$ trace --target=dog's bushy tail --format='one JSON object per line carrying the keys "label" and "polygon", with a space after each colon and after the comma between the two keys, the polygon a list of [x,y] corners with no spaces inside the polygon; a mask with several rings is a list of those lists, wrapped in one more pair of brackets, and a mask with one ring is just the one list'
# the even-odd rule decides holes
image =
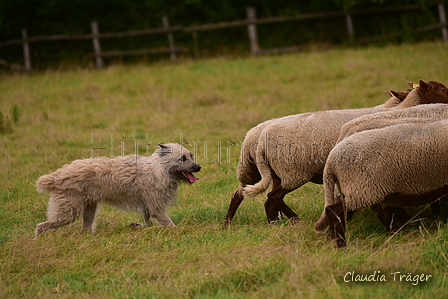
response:
{"label": "dog's bushy tail", "polygon": [[43,193],[49,193],[54,190],[54,178],[53,174],[48,174],[42,176],[37,180],[36,185],[38,192]]}

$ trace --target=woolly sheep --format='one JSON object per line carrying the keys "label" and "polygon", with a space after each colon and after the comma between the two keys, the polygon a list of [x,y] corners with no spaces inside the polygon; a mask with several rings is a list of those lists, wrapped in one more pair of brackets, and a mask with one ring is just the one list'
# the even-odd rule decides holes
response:
{"label": "woolly sheep", "polygon": [[[377,129],[399,124],[412,123],[416,124],[420,123],[423,124],[442,120],[446,118],[436,117],[438,118],[426,117],[427,118],[419,117],[404,117],[406,118],[388,119],[375,119],[354,125],[351,125],[350,128],[345,131],[343,135],[341,134],[336,144],[338,143],[347,137],[359,132],[370,130]],[[447,116],[448,118],[448,107],[444,107],[446,108]]]}
{"label": "woolly sheep", "polygon": [[[263,129],[272,122],[278,120],[279,118],[275,118],[259,124],[247,132],[242,145],[237,170],[237,177],[240,183],[240,185],[233,193],[223,227],[226,228],[231,223],[236,211],[243,200],[244,199],[243,192],[246,185],[254,184],[260,181],[261,177],[257,167],[258,162],[256,160],[256,152],[260,135]],[[410,90],[403,92],[394,92],[394,96],[390,92],[386,92],[391,97],[383,104],[376,107],[389,108],[397,106],[403,101],[408,94]],[[278,211],[274,205],[270,205],[265,207],[269,214],[278,215]],[[284,120],[296,117],[296,115],[293,115],[280,118]],[[289,211],[285,210],[284,213]]]}
{"label": "woolly sheep", "polygon": [[380,128],[376,126],[381,126],[381,122],[392,120],[398,119],[413,118],[429,119],[448,118],[448,106],[445,104],[428,104],[426,105],[420,105],[404,109],[386,111],[362,116],[355,119],[343,125],[341,131],[338,142],[347,137],[357,132],[358,132],[375,128]]}
{"label": "woolly sheep", "polygon": [[[284,196],[307,182],[322,183],[322,177],[326,159],[330,151],[336,143],[339,136],[342,125],[360,116],[383,111],[387,109],[383,107],[375,107],[371,108],[338,110],[299,114],[292,117],[281,118],[269,123],[262,131],[260,135],[256,158],[258,170],[262,176],[261,181],[253,185],[247,185],[244,189],[243,196],[252,197],[265,191],[273,181],[273,189],[268,195],[268,199],[265,205],[268,220],[273,221],[279,216],[275,209],[268,209],[272,206],[281,211],[289,218],[297,219],[297,215],[283,201]],[[439,103],[448,103],[448,95],[443,84],[433,81],[426,83],[420,79],[419,86],[412,90],[403,102],[392,109],[406,108],[420,104]]]}
{"label": "woolly sheep", "polygon": [[424,124],[399,124],[383,128],[360,132],[345,138],[332,149],[328,157],[324,173],[325,211],[326,216],[325,220],[317,223],[315,227],[317,231],[323,230],[329,224],[338,247],[345,246],[345,211],[350,211],[378,204],[389,206],[411,206],[431,203],[448,193],[448,142],[446,138],[448,134],[448,119]]}
{"label": "woolly sheep", "polygon": [[[443,120],[447,118],[433,118],[411,117],[405,117],[407,118],[389,119],[375,119],[357,124],[350,127],[343,136],[342,133],[336,143],[338,143],[345,138],[359,132],[382,128],[394,125],[410,123],[415,124],[423,124]],[[395,222],[400,220],[399,217],[404,218],[402,220],[408,216],[405,210],[394,207],[384,207],[376,206],[371,208],[377,212],[378,218],[380,218],[387,229],[391,231],[395,229]],[[431,207],[433,218],[443,217],[446,215],[441,215],[439,201],[431,205]],[[395,218],[393,223],[389,222],[389,218],[393,213]],[[448,113],[448,109],[447,105],[443,105],[446,110]],[[325,213],[321,217],[321,222],[325,217]],[[429,105],[420,105],[423,106],[431,106]]]}

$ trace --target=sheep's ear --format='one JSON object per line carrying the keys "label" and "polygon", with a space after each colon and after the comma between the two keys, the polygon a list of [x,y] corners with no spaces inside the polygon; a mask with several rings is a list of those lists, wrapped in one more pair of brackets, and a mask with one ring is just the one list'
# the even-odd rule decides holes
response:
{"label": "sheep's ear", "polygon": [[163,149],[167,149],[169,147],[162,144],[158,144],[159,147]]}
{"label": "sheep's ear", "polygon": [[408,81],[404,79],[405,83],[409,85],[411,88],[415,88],[416,86],[414,85],[418,85],[416,83]]}
{"label": "sheep's ear", "polygon": [[390,90],[390,93],[394,96],[401,100],[404,100],[406,98],[407,94],[408,93],[395,91],[394,90]]}
{"label": "sheep's ear", "polygon": [[430,87],[431,86],[422,80],[419,80],[419,87],[422,91],[427,92],[429,91]]}
{"label": "sheep's ear", "polygon": [[392,91],[383,90],[383,92],[387,94],[389,96],[393,96],[391,92]]}

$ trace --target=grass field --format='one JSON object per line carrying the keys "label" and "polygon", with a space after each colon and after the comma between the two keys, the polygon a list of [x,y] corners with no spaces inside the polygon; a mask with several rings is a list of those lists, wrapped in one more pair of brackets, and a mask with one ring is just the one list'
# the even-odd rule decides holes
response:
{"label": "grass field", "polygon": [[[361,211],[347,227],[348,248],[338,251],[324,234],[317,234],[312,230],[323,209],[323,187],[309,183],[285,198],[288,205],[299,214],[301,221],[293,225],[284,220],[275,225],[268,225],[264,212],[264,196],[244,200],[231,226],[227,231],[221,228],[232,193],[238,186],[236,171],[240,146],[248,129],[267,119],[309,111],[375,106],[387,100],[384,89],[405,90],[404,81],[433,80],[448,84],[448,45],[440,43],[302,53],[278,56],[179,62],[175,64],[116,66],[101,70],[50,71],[29,76],[5,75],[0,76],[0,149],[0,298],[261,298],[448,298],[448,226],[429,221],[427,211],[393,237],[387,234],[371,210]],[[198,183],[181,186],[176,204],[168,210],[177,227],[171,228],[156,226],[133,230],[127,226],[132,222],[142,222],[139,215],[105,207],[99,212],[96,235],[82,234],[80,222],[48,233],[33,241],[35,225],[45,220],[48,196],[37,192],[34,184],[39,176],[51,172],[75,159],[93,156],[115,156],[134,153],[151,154],[157,142],[187,142],[202,166]],[[369,275],[371,279],[387,281],[356,282],[357,275]],[[416,214],[422,207],[410,210]]]}

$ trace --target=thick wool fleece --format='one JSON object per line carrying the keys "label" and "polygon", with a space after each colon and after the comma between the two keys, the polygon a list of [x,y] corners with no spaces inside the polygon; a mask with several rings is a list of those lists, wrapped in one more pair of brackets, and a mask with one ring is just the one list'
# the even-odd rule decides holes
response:
{"label": "thick wool fleece", "polygon": [[258,169],[263,179],[254,185],[247,185],[244,190],[244,196],[252,197],[264,192],[269,186],[272,180],[272,171],[280,178],[282,187],[287,190],[294,190],[307,182],[322,183],[322,176],[326,160],[330,151],[334,146],[339,137],[342,126],[346,123],[360,116],[385,111],[389,109],[400,109],[422,104],[437,102],[448,102],[448,94],[442,91],[447,89],[443,84],[436,82],[430,84],[420,81],[420,85],[411,91],[404,101],[394,108],[385,108],[380,106],[371,108],[324,111],[302,114],[278,119],[268,124],[261,132],[256,157]]}
{"label": "thick wool fleece", "polygon": [[[394,120],[400,119],[419,118],[425,123],[425,119],[439,119],[448,117],[448,105],[444,104],[428,104],[424,105],[420,105],[404,109],[393,110],[371,114],[359,117],[343,125],[338,142],[347,137],[357,132],[378,128],[382,127],[382,120],[385,124],[390,123],[394,123]],[[399,124],[399,121],[395,123]]]}
{"label": "thick wool fleece", "polygon": [[[353,210],[378,204],[384,204],[394,206],[411,206],[429,203],[448,192],[448,144],[447,140],[448,132],[448,119],[424,124],[401,124],[357,133],[344,139],[333,148],[329,155],[324,173],[325,207],[343,199],[347,211]],[[324,229],[328,224],[324,211],[315,228],[319,231]]]}

